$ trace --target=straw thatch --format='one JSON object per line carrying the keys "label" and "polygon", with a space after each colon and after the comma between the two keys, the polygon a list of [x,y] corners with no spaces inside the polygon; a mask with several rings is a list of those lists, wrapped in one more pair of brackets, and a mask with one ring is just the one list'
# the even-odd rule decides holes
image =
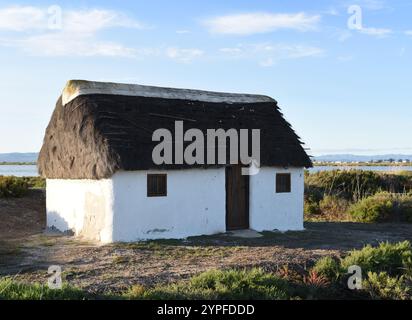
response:
{"label": "straw thatch", "polygon": [[60,97],[47,129],[38,161],[39,173],[44,177],[55,179],[97,179],[108,178],[119,170],[174,169],[182,169],[197,166],[181,165],[155,165],[152,160],[152,149],[158,142],[152,142],[152,135],[155,130],[161,128],[169,129],[173,133],[176,119],[184,121],[184,129],[197,128],[205,132],[210,128],[261,129],[261,166],[304,167],[312,166],[311,160],[303,149],[299,138],[284,119],[275,101],[251,103],[238,103],[216,102],[150,97],[107,94],[82,94],[63,105]]}

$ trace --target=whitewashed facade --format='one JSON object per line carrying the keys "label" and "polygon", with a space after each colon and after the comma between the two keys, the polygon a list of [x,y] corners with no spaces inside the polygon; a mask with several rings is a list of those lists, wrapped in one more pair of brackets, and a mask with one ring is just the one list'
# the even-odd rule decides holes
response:
{"label": "whitewashed facade", "polygon": [[[62,231],[71,230],[78,236],[104,243],[165,238],[182,238],[199,235],[208,235],[226,232],[226,211],[225,168],[197,169],[158,171],[121,171],[114,174],[111,179],[94,180],[47,179],[47,226],[53,226]],[[303,209],[304,175],[303,168],[277,168],[263,167],[257,175],[250,176],[249,195],[249,227],[257,231],[274,230],[303,230]],[[167,173],[167,197],[147,197],[147,173]],[[275,183],[276,173],[291,173],[291,193],[276,193]]]}

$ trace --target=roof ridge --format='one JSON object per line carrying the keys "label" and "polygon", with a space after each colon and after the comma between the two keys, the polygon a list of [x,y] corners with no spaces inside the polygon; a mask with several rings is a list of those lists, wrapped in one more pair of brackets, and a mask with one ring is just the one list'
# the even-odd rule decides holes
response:
{"label": "roof ridge", "polygon": [[62,92],[62,104],[65,105],[80,95],[97,94],[123,95],[130,96],[152,97],[157,98],[190,100],[197,101],[223,103],[249,103],[272,102],[277,102],[269,96],[254,94],[230,93],[209,91],[190,89],[173,88],[132,84],[106,82],[102,82],[82,80],[69,80]]}

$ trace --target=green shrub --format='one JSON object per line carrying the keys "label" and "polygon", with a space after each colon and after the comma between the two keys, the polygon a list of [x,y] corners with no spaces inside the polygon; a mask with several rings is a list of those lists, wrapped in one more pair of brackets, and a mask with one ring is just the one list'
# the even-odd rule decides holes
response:
{"label": "green shrub", "polygon": [[46,188],[46,179],[39,177],[26,177],[4,176],[0,176],[0,198],[19,197],[24,196],[27,192],[29,188]]}
{"label": "green shrub", "polygon": [[355,221],[362,222],[372,222],[387,221],[393,214],[395,206],[393,197],[390,193],[383,192],[366,198],[352,205],[349,209],[349,213]]}
{"label": "green shrub", "polygon": [[318,202],[311,201],[309,200],[305,200],[304,207],[304,211],[305,215],[310,216],[316,215],[320,215],[322,213]]}
{"label": "green shrub", "polygon": [[125,296],[131,299],[143,299],[147,290],[143,285],[137,284],[135,285],[134,285],[126,292]]}
{"label": "green shrub", "polygon": [[27,192],[29,187],[27,183],[21,178],[13,177],[0,176],[0,198],[19,197],[20,197],[24,196]]}
{"label": "green shrub", "polygon": [[304,204],[304,210],[305,216],[308,221],[346,221],[351,220],[351,216],[347,214],[347,210],[349,206],[349,203],[346,199],[327,195],[318,202],[313,201],[310,199],[306,198]]}
{"label": "green shrub", "polygon": [[376,173],[371,171],[351,170],[335,170],[331,171],[321,171],[309,175],[306,180],[306,184],[311,187],[315,187],[322,190],[324,194],[337,196],[349,200],[358,199],[370,194],[373,194],[379,191],[382,187],[381,177]]}
{"label": "green shrub", "polygon": [[316,202],[318,203],[323,199],[324,195],[324,189],[320,187],[312,185],[306,183],[305,186],[304,195],[305,193],[305,200],[307,200],[311,202]]}
{"label": "green shrub", "polygon": [[407,222],[412,222],[412,193],[408,194],[406,194],[398,196],[397,199],[397,212],[400,217],[401,220]]}
{"label": "green shrub", "polygon": [[[323,198],[323,190],[319,188],[311,186],[305,185],[304,208],[304,213],[309,216],[313,215],[317,215],[321,214],[321,209],[320,211],[319,203]],[[307,173],[304,175],[307,176]]]}
{"label": "green shrub", "polygon": [[335,280],[339,277],[340,271],[340,267],[339,262],[335,259],[329,256],[327,256],[322,258],[317,261],[312,269],[312,271],[316,272],[316,273],[325,277],[330,280]]}
{"label": "green shrub", "polygon": [[46,181],[44,178],[40,177],[23,177],[22,179],[28,184],[29,188],[44,189],[46,186]]}
{"label": "green shrub", "polygon": [[407,284],[404,276],[394,277],[389,276],[386,272],[374,273],[376,272],[369,272],[367,275],[367,279],[362,282],[363,289],[367,291],[370,295],[372,299],[381,299],[402,300],[411,299],[411,287]]}
{"label": "green shrub", "polygon": [[348,170],[321,171],[311,174],[305,171],[305,216],[307,220],[318,221],[348,221],[369,222],[392,221],[403,221],[412,222],[412,174],[402,173],[385,173],[370,171],[365,171],[352,169]]}
{"label": "green shrub", "polygon": [[205,299],[209,300],[232,299],[289,299],[288,282],[270,273],[266,273],[260,269],[244,270],[236,270],[232,269],[223,271],[219,270],[213,270],[205,272],[193,277],[187,282],[181,282],[176,284],[164,285],[160,285],[151,289],[142,290],[139,286],[138,290],[131,289],[126,295],[128,298],[135,299]]}
{"label": "green shrub", "polygon": [[310,174],[305,174],[305,192],[310,194],[317,193],[334,196],[348,200],[357,201],[368,196],[373,195],[379,192],[384,191],[395,193],[406,193],[412,190],[412,175],[408,174],[396,174],[382,173],[371,171],[353,170],[342,170],[322,171]]}
{"label": "green shrub", "polygon": [[341,262],[341,266],[346,273],[350,265],[357,265],[361,267],[363,272],[376,272],[385,271],[392,275],[393,274],[400,274],[406,269],[412,267],[412,248],[409,241],[403,241],[405,242],[393,243],[381,243],[376,248],[369,245],[360,250],[352,250]]}
{"label": "green shrub", "polygon": [[352,205],[349,209],[349,213],[355,221],[362,222],[371,222],[394,221],[403,221],[412,222],[412,196],[408,194],[400,195],[383,192],[370,197],[368,197]]}
{"label": "green shrub", "polygon": [[9,278],[0,279],[0,300],[4,299],[7,300],[80,300],[85,299],[88,297],[86,293],[79,289],[74,288],[67,286],[63,286],[63,288],[55,290],[49,289],[47,285],[33,284],[25,284],[16,282]]}
{"label": "green shrub", "polygon": [[336,196],[326,196],[320,201],[319,205],[322,212],[325,212],[334,214],[344,212],[347,210],[348,206],[348,201],[345,200]]}
{"label": "green shrub", "polygon": [[412,171],[404,170],[400,170],[402,171],[397,171],[395,174],[395,175],[408,177],[412,177]]}

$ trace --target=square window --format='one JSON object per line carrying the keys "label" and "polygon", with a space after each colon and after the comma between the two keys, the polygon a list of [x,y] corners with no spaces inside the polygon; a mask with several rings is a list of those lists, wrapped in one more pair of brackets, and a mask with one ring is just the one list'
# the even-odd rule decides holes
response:
{"label": "square window", "polygon": [[167,175],[165,174],[147,174],[147,196],[150,197],[156,197],[167,196]]}
{"label": "square window", "polygon": [[289,173],[281,173],[283,174],[278,173],[277,175],[276,173],[276,193],[290,193],[291,191],[291,174]]}

